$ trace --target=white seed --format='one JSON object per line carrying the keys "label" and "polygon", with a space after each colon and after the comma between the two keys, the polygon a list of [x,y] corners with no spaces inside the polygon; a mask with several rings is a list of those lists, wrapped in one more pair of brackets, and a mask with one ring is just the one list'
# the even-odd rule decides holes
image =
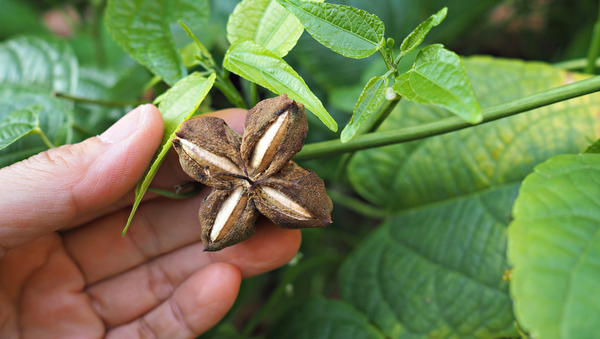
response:
{"label": "white seed", "polygon": [[226,172],[241,175],[242,173],[238,166],[230,160],[226,158],[212,153],[204,149],[185,139],[178,139],[182,146],[183,150],[194,160],[199,163],[206,162],[225,171]]}
{"label": "white seed", "polygon": [[282,138],[285,131],[287,119],[289,111],[286,111],[277,118],[267,129],[267,130],[255,146],[251,159],[251,168],[256,169],[258,173],[264,171],[273,157]]}
{"label": "white seed", "polygon": [[300,205],[285,195],[280,191],[276,189],[269,187],[265,186],[261,186],[262,191],[267,194],[269,198],[276,202],[282,207],[288,210],[291,210],[298,215],[293,215],[285,213],[297,219],[306,220],[312,218],[312,215],[305,209]]}
{"label": "white seed", "polygon": [[234,222],[236,220],[229,220],[233,217],[235,217],[234,212],[240,201],[242,197],[243,189],[242,187],[238,187],[226,198],[221,206],[219,211],[215,219],[212,230],[210,235],[213,242],[218,238],[220,233],[224,226],[230,222]]}

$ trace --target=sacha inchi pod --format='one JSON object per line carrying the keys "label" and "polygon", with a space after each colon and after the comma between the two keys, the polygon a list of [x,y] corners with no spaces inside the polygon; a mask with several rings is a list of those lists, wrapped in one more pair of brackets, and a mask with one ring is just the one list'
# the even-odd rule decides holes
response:
{"label": "sacha inchi pod", "polygon": [[326,193],[323,181],[312,171],[302,168],[290,160],[302,148],[307,131],[307,123],[303,105],[289,99],[285,93],[278,97],[261,101],[247,113],[243,137],[231,130],[221,118],[201,116],[185,121],[172,143],[179,155],[181,165],[185,172],[196,180],[213,188],[200,207],[199,218],[202,228],[202,239],[206,251],[217,251],[248,239],[254,233],[256,219],[260,212],[282,228],[303,228],[324,227],[331,223],[332,202]]}

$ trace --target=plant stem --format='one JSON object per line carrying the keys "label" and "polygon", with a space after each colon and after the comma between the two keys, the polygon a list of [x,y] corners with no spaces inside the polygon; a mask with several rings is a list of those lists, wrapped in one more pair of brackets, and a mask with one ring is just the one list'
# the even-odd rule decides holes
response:
{"label": "plant stem", "polygon": [[388,70],[395,70],[395,67],[393,66],[393,62],[390,60],[388,54],[386,53],[386,49],[387,48],[383,47],[379,49],[379,51],[386,65]]}
{"label": "plant stem", "polygon": [[38,127],[33,130],[32,133],[39,135],[42,140],[48,148],[49,149],[56,147],[47,137],[43,131]]}
{"label": "plant stem", "polygon": [[248,109],[240,93],[231,82],[228,77],[223,78],[217,73],[217,77],[214,86],[218,88],[226,97],[232,104],[239,108]]}
{"label": "plant stem", "polygon": [[163,80],[162,77],[156,75],[146,83],[143,88],[142,93],[146,93],[148,91],[158,83]]}
{"label": "plant stem", "polygon": [[360,128],[365,132],[357,131],[361,134],[364,134],[374,132],[383,122],[390,114],[399,102],[401,98],[399,95],[395,100],[388,100],[386,99],[384,103],[375,114],[373,114],[372,118],[365,121]]}
{"label": "plant stem", "polygon": [[293,282],[293,280],[302,273],[310,269],[326,264],[336,263],[342,259],[342,257],[335,255],[336,256],[326,254],[318,257],[307,260],[297,266],[288,268],[281,282],[262,307],[254,315],[249,321],[242,332],[242,338],[249,338],[252,332],[265,316],[270,313],[284,295],[285,291],[287,285]]}
{"label": "plant stem", "polygon": [[63,98],[78,102],[85,103],[95,104],[103,106],[112,107],[136,106],[143,104],[149,103],[151,102],[146,100],[138,101],[107,101],[92,99],[78,97],[74,96],[64,93],[57,92],[53,94],[57,97]]}
{"label": "plant stem", "polygon": [[93,5],[91,20],[92,39],[93,41],[97,65],[103,66],[106,65],[106,55],[103,44],[101,35],[103,22],[101,19],[104,5],[104,1],[96,1]]}
{"label": "plant stem", "polygon": [[595,70],[595,62],[600,52],[600,5],[599,8],[598,18],[593,28],[593,35],[588,52],[587,63],[585,70],[586,73],[593,74]]}
{"label": "plant stem", "polygon": [[150,187],[148,187],[147,191],[159,194],[160,195],[170,198],[179,199],[183,199],[195,196],[199,194],[201,190],[201,186],[199,184],[198,186],[191,190],[187,192],[178,193],[166,190],[159,189]]}
{"label": "plant stem", "polygon": [[[394,131],[378,132],[358,136],[346,143],[342,143],[338,140],[333,140],[305,145],[303,150],[294,157],[294,161],[303,161],[346,153],[371,148],[417,140],[458,130],[473,126],[457,116],[447,118],[421,125],[399,129]],[[483,123],[492,121],[569,99],[592,93],[600,90],[600,75],[588,79],[565,85],[502,104],[487,108],[483,110]]]}
{"label": "plant stem", "polygon": [[[586,58],[577,58],[579,59],[575,59],[554,63],[551,65],[555,67],[566,70],[576,70],[585,68],[588,63],[588,59]],[[595,59],[595,65],[596,67],[600,67],[600,58]]]}
{"label": "plant stem", "polygon": [[328,196],[332,199],[332,201],[340,205],[348,208],[353,210],[358,213],[366,217],[377,219],[382,219],[386,217],[387,213],[383,210],[374,206],[373,206],[353,197],[344,194],[334,190],[329,189],[327,192]]}
{"label": "plant stem", "polygon": [[[401,98],[399,95],[397,99],[391,100],[385,100],[385,103],[379,107],[378,111],[365,121],[357,131],[355,137],[369,133],[374,132],[383,122],[386,119],[396,106]],[[345,178],[345,171],[347,166],[355,152],[349,152],[351,153],[344,154],[340,160],[337,165],[336,172],[336,177],[341,179]]]}

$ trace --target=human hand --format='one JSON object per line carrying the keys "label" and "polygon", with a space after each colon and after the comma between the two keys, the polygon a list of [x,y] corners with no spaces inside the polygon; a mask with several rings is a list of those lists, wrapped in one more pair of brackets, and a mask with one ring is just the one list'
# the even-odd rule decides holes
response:
{"label": "human hand", "polygon": [[[93,137],[79,144],[63,146],[40,154],[0,170],[0,338],[193,338],[214,326],[233,305],[242,279],[268,271],[287,263],[297,252],[300,242],[300,231],[279,229],[266,219],[259,219],[255,236],[246,241],[218,252],[203,252],[197,215],[200,203],[210,188],[192,199],[174,200],[147,193],[134,218],[126,236],[120,237],[134,199],[134,187],[143,175],[162,139],[163,119],[153,105],[143,105],[129,113],[99,137]],[[177,155],[170,152],[153,181],[152,187],[170,189],[175,185],[191,180],[180,168]],[[227,122],[231,128],[242,133],[244,110],[225,110],[216,114]]]}

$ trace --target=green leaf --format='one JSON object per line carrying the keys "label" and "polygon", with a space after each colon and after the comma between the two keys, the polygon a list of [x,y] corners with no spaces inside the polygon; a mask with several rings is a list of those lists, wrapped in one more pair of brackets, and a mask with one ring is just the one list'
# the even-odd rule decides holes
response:
{"label": "green leaf", "polygon": [[[207,24],[210,16],[210,0],[170,0],[164,1],[167,11],[167,17],[166,19],[168,23],[176,23],[177,21],[181,21],[185,23],[192,29],[200,29]],[[143,1],[149,2],[154,0],[137,0],[138,2]]]}
{"label": "green leaf", "polygon": [[518,190],[518,183],[493,188],[465,197],[457,198],[411,210],[393,217],[368,236],[346,259],[340,270],[340,291],[343,298],[361,311],[390,338],[397,339],[458,338],[508,338],[517,336],[507,282],[502,279],[505,270],[509,268],[506,258],[506,228],[509,222],[511,207]]}
{"label": "green leaf", "polygon": [[[467,129],[425,139],[356,153],[349,165],[348,175],[354,189],[364,198],[374,204],[392,210],[403,209],[478,191],[501,183],[520,182],[538,164],[555,155],[567,153],[579,153],[589,146],[589,141],[600,138],[600,125],[595,108],[600,106],[600,94],[591,94]],[[540,62],[526,62],[485,57],[472,57],[464,60],[476,97],[484,108],[520,98],[588,77],[575,73],[567,73]],[[379,131],[390,131],[436,121],[453,115],[440,107],[419,105],[402,99],[396,108],[381,126]]]}
{"label": "green leaf", "polygon": [[241,41],[231,45],[224,58],[224,67],[236,74],[250,81],[252,81],[268,89],[277,94],[287,94],[290,98],[301,102],[312,112],[331,130],[337,131],[337,124],[325,109],[320,101],[310,90],[302,78],[281,58],[256,43],[248,41]]}
{"label": "green leaf", "polygon": [[304,28],[297,18],[274,0],[244,0],[237,5],[234,11],[230,16],[227,26],[227,38],[231,44],[241,40],[250,40],[260,45],[280,57],[284,57],[296,44],[304,30]]}
{"label": "green leaf", "polygon": [[585,153],[600,153],[600,139],[598,140],[587,148],[584,152]]}
{"label": "green leaf", "polygon": [[378,17],[363,10],[348,6],[299,0],[276,0],[298,18],[307,31],[319,42],[333,51],[348,57],[357,59],[366,58],[382,48],[385,43],[384,36],[384,24]]}
{"label": "green leaf", "polygon": [[5,85],[12,85],[33,88],[47,92],[53,91],[73,94],[77,86],[78,72],[78,62],[72,49],[66,41],[62,40],[29,36],[23,36],[8,40],[0,44],[0,84]]}
{"label": "green leaf", "polygon": [[395,79],[394,90],[404,98],[422,104],[431,104],[443,107],[461,117],[471,124],[476,124],[482,121],[483,117],[480,107],[474,95],[463,64],[455,53],[444,49],[442,45],[437,44],[428,46],[419,52],[413,68]]}
{"label": "green leaf", "polygon": [[408,54],[414,50],[418,46],[422,43],[425,37],[429,32],[432,28],[438,25],[445,19],[447,12],[447,7],[445,7],[435,14],[431,16],[425,21],[418,25],[404,40],[401,45],[401,51],[400,58]]}
{"label": "green leaf", "polygon": [[0,121],[0,151],[21,138],[30,134],[39,128],[39,115],[42,110],[43,106],[39,105],[34,105],[14,111],[9,114]]}
{"label": "green leaf", "polygon": [[187,72],[170,32],[170,24],[180,19],[195,26],[203,24],[208,20],[209,10],[208,0],[174,0],[170,1],[156,0],[109,0],[107,4],[105,22],[110,33],[120,46],[135,59],[155,74],[163,78],[168,84],[172,85],[187,74]]}
{"label": "green leaf", "polygon": [[183,63],[186,68],[190,68],[198,64],[198,61],[195,57],[201,55],[201,51],[197,44],[195,42],[191,42],[185,46],[180,50],[180,55],[181,53]]}
{"label": "green leaf", "polygon": [[[51,143],[57,146],[74,141],[73,136],[73,114],[72,103],[66,100],[53,97],[43,92],[21,88],[0,86],[0,120],[4,119],[7,115],[14,111],[38,104],[43,107],[39,117],[39,122],[40,128],[45,134]],[[47,145],[39,138],[22,138],[4,149],[0,151],[0,168],[29,157],[40,152],[48,149]]]}
{"label": "green leaf", "polygon": [[136,186],[136,197],[127,223],[123,231],[124,236],[138,207],[144,195],[162,162],[171,147],[175,133],[180,127],[183,122],[191,118],[202,102],[212,87],[217,76],[213,73],[206,79],[198,73],[193,73],[179,81],[171,88],[166,93],[158,107],[163,117],[165,124],[163,138],[160,146],[151,163],[144,177]]}
{"label": "green leaf", "polygon": [[355,134],[358,129],[363,122],[370,117],[384,99],[384,95],[388,84],[388,77],[377,76],[370,79],[363,90],[361,95],[354,108],[353,115],[348,125],[343,130],[341,134],[341,142],[348,142]]}
{"label": "green leaf", "polygon": [[318,339],[383,339],[386,337],[369,323],[364,314],[357,311],[349,305],[343,302],[335,300],[328,300],[319,296],[315,296],[307,299],[299,305],[293,307],[272,327],[267,336],[267,339],[285,338],[288,339],[301,339],[305,338]]}
{"label": "green leaf", "polygon": [[511,274],[511,294],[515,301],[515,312],[520,325],[535,338],[553,339],[564,338],[596,338],[600,330],[600,295],[597,290],[600,279],[600,203],[600,154],[583,154],[579,155],[559,155],[535,167],[534,171],[524,181],[513,209],[514,220],[508,228],[508,257],[514,267]]}
{"label": "green leaf", "polygon": [[127,67],[106,67],[86,66],[80,67],[80,75],[75,96],[82,98],[104,101],[131,101],[131,106],[111,107],[88,103],[75,102],[75,120],[79,134],[76,138],[75,142],[95,135],[99,135],[113,124],[121,117],[133,108],[134,104],[141,95],[143,87],[150,79],[150,73],[137,63]]}

